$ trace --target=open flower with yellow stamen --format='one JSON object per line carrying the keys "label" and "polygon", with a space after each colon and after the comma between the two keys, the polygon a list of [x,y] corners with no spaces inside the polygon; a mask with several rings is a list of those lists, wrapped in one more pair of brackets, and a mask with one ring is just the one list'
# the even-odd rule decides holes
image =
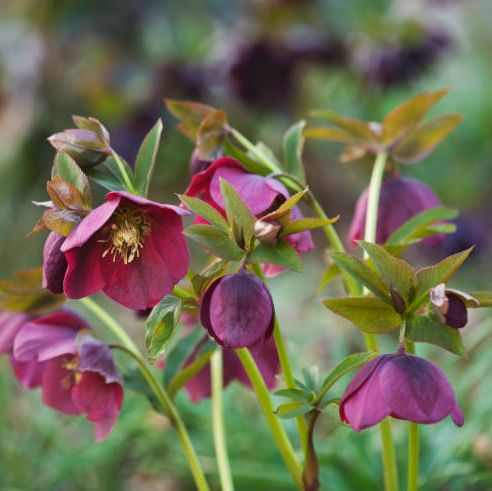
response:
{"label": "open flower with yellow stamen", "polygon": [[67,237],[61,248],[68,265],[64,280],[64,294],[70,298],[82,298],[101,290],[118,303],[133,309],[144,309],[154,306],[166,295],[170,293],[174,285],[186,275],[189,263],[189,253],[183,233],[181,216],[188,214],[187,210],[171,205],[161,204],[124,192],[111,192],[106,197],[107,201],[87,215]]}

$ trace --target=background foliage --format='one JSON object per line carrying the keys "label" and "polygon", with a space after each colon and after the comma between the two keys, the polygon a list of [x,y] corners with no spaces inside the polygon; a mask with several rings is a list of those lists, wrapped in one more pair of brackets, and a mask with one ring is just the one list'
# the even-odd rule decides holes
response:
{"label": "background foliage", "polygon": [[[17,0],[0,3],[0,170],[2,212],[0,216],[0,273],[3,278],[15,270],[40,264],[43,237],[23,238],[40,214],[29,201],[43,199],[53,152],[45,138],[71,125],[70,114],[95,115],[111,130],[113,147],[131,161],[142,139],[158,117],[164,117],[164,136],[150,198],[176,203],[174,195],[186,187],[191,146],[174,128],[174,122],[161,103],[162,97],[194,99],[226,109],[233,124],[253,139],[260,139],[279,150],[285,129],[314,108],[329,107],[345,115],[377,120],[393,106],[420,91],[448,86],[453,89],[437,110],[462,113],[465,121],[423,164],[403,170],[431,185],[446,205],[461,208],[457,234],[448,237],[442,250],[413,252],[417,263],[425,263],[477,243],[476,252],[458,278],[472,289],[490,289],[492,271],[488,258],[491,231],[492,109],[489,86],[492,68],[489,62],[492,12],[486,0],[436,0],[404,1],[278,0],[229,2],[218,0],[97,2]],[[21,392],[2,358],[0,362],[0,490],[115,490],[192,489],[184,460],[165,419],[153,414],[146,402],[128,390],[122,416],[109,440],[93,445],[89,424],[80,418],[71,419],[41,406],[38,392]],[[487,490],[492,486],[492,407],[487,389],[492,321],[484,310],[474,317],[464,336],[468,355],[460,361],[434,349],[430,357],[444,367],[465,409],[466,425],[457,431],[449,420],[422,430],[422,490]],[[292,272],[271,281],[273,294],[291,349],[299,350],[298,368],[317,365],[321,371],[362,345],[358,332],[322,308],[316,291],[322,255],[311,254],[301,283]],[[290,483],[250,392],[233,385],[226,392],[226,409],[231,461],[238,489],[289,489]],[[322,478],[334,490],[377,489],[381,473],[376,429],[357,434],[336,424],[336,418],[322,417],[318,441]],[[367,181],[370,166],[337,163],[338,145],[309,141],[306,153],[308,179],[330,214],[342,214],[338,227],[347,230],[356,198]],[[217,486],[209,419],[210,403],[190,404],[182,394],[177,399],[206,468]],[[142,325],[129,313],[122,318],[141,337]],[[394,424],[400,448],[405,444],[402,426]]]}

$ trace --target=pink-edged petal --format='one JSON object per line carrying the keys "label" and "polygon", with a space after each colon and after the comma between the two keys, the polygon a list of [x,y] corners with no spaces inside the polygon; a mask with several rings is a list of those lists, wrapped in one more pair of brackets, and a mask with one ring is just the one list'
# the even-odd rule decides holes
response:
{"label": "pink-edged petal", "polygon": [[429,424],[438,422],[448,416],[456,405],[456,401],[453,390],[442,371],[430,362],[414,355],[400,354],[392,356],[389,362],[381,369],[380,378],[382,390],[382,397],[391,410],[392,415],[397,418],[415,422],[421,424]]}
{"label": "pink-edged petal", "polygon": [[100,442],[106,439],[111,432],[118,418],[118,415],[116,415],[100,421],[98,421],[93,423],[94,432],[95,440],[96,442]]}
{"label": "pink-edged petal", "polygon": [[123,380],[121,375],[114,362],[111,350],[108,346],[102,343],[90,335],[85,335],[80,339],[78,348],[79,360],[78,371],[83,372],[89,371],[97,373],[102,376],[107,384],[116,382],[122,384]]}
{"label": "pink-edged petal", "polygon": [[[107,429],[107,424],[111,421],[115,422],[121,409],[124,393],[121,384],[117,383],[113,383],[107,384],[102,376],[97,373],[91,372],[84,372],[80,381],[74,386],[72,394],[74,403],[81,413],[86,414],[88,420],[92,422],[107,422],[102,426]],[[112,429],[112,425],[108,432]]]}
{"label": "pink-edged petal", "polygon": [[118,200],[118,203],[121,203],[121,199],[127,200],[138,205],[148,209],[156,208],[160,210],[165,210],[179,216],[185,216],[191,213],[187,210],[178,206],[166,204],[161,203],[149,200],[140,196],[134,195],[128,192],[124,191],[114,191],[106,194],[106,199],[110,200]]}
{"label": "pink-edged petal", "polygon": [[23,326],[30,318],[28,315],[22,313],[4,312],[0,314],[0,354],[7,354],[12,352],[15,338],[17,334]]}
{"label": "pink-edged petal", "polygon": [[104,203],[90,212],[70,233],[66,238],[61,248],[61,252],[67,252],[74,248],[79,248],[86,244],[94,234],[102,228],[108,221],[120,203],[121,198],[116,196],[112,199]]}
{"label": "pink-edged petal", "polygon": [[18,361],[27,361],[34,360],[43,361],[66,354],[76,354],[76,340],[78,332],[83,329],[90,329],[83,319],[69,311],[61,311],[38,318],[25,324],[16,336],[14,344],[14,355]]}
{"label": "pink-edged petal", "polygon": [[63,356],[45,362],[42,377],[42,381],[43,403],[52,408],[67,414],[74,415],[81,414],[81,411],[74,404],[72,398],[72,391],[74,383],[74,372],[65,368],[66,364],[73,361],[74,356]]}
{"label": "pink-edged petal", "polygon": [[34,360],[33,361],[23,362],[17,360],[12,356],[10,356],[11,367],[15,375],[21,386],[27,389],[35,388],[40,386],[42,382],[42,376],[44,364]]}

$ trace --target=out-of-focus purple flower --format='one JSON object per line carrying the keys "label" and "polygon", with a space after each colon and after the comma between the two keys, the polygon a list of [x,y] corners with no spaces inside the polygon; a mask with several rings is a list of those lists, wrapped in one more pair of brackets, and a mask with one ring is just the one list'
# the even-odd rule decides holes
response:
{"label": "out-of-focus purple flower", "polygon": [[60,251],[61,246],[65,240],[65,237],[55,232],[51,232],[48,236],[45,242],[43,252],[43,267],[42,286],[55,294],[63,294],[63,281],[68,266],[64,254]]}
{"label": "out-of-focus purple flower", "polygon": [[[208,203],[225,216],[224,204],[220,189],[220,179],[224,179],[233,186],[256,217],[260,218],[290,196],[288,191],[282,183],[270,177],[265,177],[248,172],[237,160],[229,157],[222,157],[213,162],[207,169],[193,176],[191,183],[185,192],[186,195],[198,198]],[[314,246],[310,232],[306,231],[288,236],[284,239],[290,243],[299,254],[313,250]],[[272,266],[266,266],[270,276],[284,270],[283,268]],[[298,207],[293,207],[292,212],[292,219],[302,218],[302,215]],[[203,218],[196,216],[196,223],[207,223]]]}
{"label": "out-of-focus purple flower", "polygon": [[453,221],[456,226],[456,233],[446,235],[443,247],[446,255],[451,255],[475,245],[474,252],[474,257],[486,251],[489,245],[488,237],[490,232],[489,220],[476,215],[460,215]]}
{"label": "out-of-focus purple flower", "polygon": [[[256,362],[267,386],[271,391],[276,385],[276,376],[280,371],[280,364],[274,340],[271,338],[263,344],[251,350],[252,355]],[[246,386],[251,387],[249,379],[238,357],[233,349],[223,348],[223,386],[225,387],[235,380],[238,381]],[[184,387],[189,397],[194,403],[211,396],[211,388],[210,367],[208,363],[207,365],[188,381]],[[191,364],[194,360],[200,348],[200,343],[185,363],[185,365]]]}
{"label": "out-of-focus purple flower", "polygon": [[[441,202],[429,187],[419,181],[412,178],[399,176],[392,176],[382,182],[378,211],[376,243],[385,243],[392,233],[412,217],[428,209],[439,206]],[[368,189],[366,188],[358,199],[352,221],[350,226],[348,239],[350,244],[356,245],[356,241],[363,239],[364,237],[368,198]],[[444,234],[438,234],[424,239],[424,243],[430,246],[439,246],[444,239]]]}
{"label": "out-of-focus purple flower", "polygon": [[437,423],[449,415],[457,426],[462,426],[464,422],[463,414],[458,404],[452,387],[441,369],[430,362],[417,356],[408,354],[401,350],[396,353],[379,356],[368,363],[358,372],[345,391],[340,404],[340,419],[357,431],[373,426],[389,416],[421,424]]}
{"label": "out-of-focus purple flower", "polygon": [[265,284],[255,275],[243,270],[237,273],[223,276],[210,285],[203,297],[200,309],[200,319],[202,324],[213,338],[222,346],[235,349],[246,347],[251,348],[267,340],[272,334],[275,315],[272,298]]}
{"label": "out-of-focus purple flower", "polygon": [[214,161],[200,159],[199,150],[195,148],[192,153],[189,164],[189,172],[191,177],[197,174],[206,170]]}
{"label": "out-of-focus purple flower", "polygon": [[188,212],[176,206],[157,203],[125,192],[111,192],[106,197],[108,201],[89,213],[67,237],[61,248],[65,255],[68,265],[64,280],[64,294],[70,298],[82,298],[102,290],[112,299],[129,308],[140,310],[153,306],[159,302],[187,272],[189,263],[189,252],[184,238],[181,217]]}
{"label": "out-of-focus purple flower", "polygon": [[90,334],[90,327],[79,317],[68,311],[60,311],[25,322],[15,336],[12,356],[16,363],[30,364],[30,368],[36,375],[38,383],[42,388],[44,404],[59,411],[72,415],[85,414],[88,420],[94,423],[95,437],[97,441],[103,440],[111,431],[118,417],[123,398],[122,378],[114,363],[110,349]]}

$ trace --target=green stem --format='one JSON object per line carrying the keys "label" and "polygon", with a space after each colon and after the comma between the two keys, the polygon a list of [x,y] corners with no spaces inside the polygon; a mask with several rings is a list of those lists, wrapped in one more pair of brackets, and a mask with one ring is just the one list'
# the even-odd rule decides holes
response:
{"label": "green stem", "polygon": [[379,425],[381,441],[382,441],[382,450],[384,474],[385,488],[386,491],[398,491],[398,482],[396,462],[396,456],[393,442],[392,431],[389,420],[385,419]]}
{"label": "green stem", "polygon": [[302,469],[296,457],[290,441],[283,427],[275,413],[268,389],[258,368],[249,350],[245,348],[235,350],[250,380],[260,405],[263,411],[275,442],[291,475],[297,486],[301,490],[303,489],[302,476]]}
{"label": "green stem", "polygon": [[137,192],[136,191],[122,161],[119,155],[112,149],[111,150],[111,154],[115,161],[118,167],[118,169],[126,187],[129,192],[134,194]]}
{"label": "green stem", "polygon": [[[409,432],[408,439],[408,456],[407,479],[407,491],[418,491],[419,461],[419,425],[413,422],[408,422],[408,428]],[[415,344],[411,341],[407,341],[406,344],[407,352],[415,355]]]}
{"label": "green stem", "polygon": [[[286,384],[288,388],[296,388],[296,383],[290,363],[277,318],[275,318],[275,322],[273,334],[280,362],[285,379]],[[300,442],[305,456],[307,451],[307,427],[305,419],[303,415],[301,415],[296,417]]]}
{"label": "green stem", "polygon": [[233,491],[234,489],[231,473],[226,441],[223,408],[223,358],[221,349],[217,349],[211,357],[210,361],[212,396],[212,416],[213,430],[215,449],[222,491]]}
{"label": "green stem", "polygon": [[125,352],[132,356],[137,363],[140,371],[157,398],[162,408],[169,418],[173,426],[177,433],[192,473],[196,486],[199,491],[209,491],[209,487],[206,480],[200,463],[183,422],[173,403],[164,389],[148,366],[142,355],[133,341],[119,323],[107,312],[95,302],[91,299],[87,297],[80,300],[83,305],[103,322],[112,332],[115,336],[121,342]]}
{"label": "green stem", "polygon": [[276,173],[280,173],[283,171],[275,164],[277,163],[272,162],[270,158],[265,155],[251,142],[243,135],[239,131],[234,128],[228,128],[234,138],[260,162],[266,166],[271,171]]}

